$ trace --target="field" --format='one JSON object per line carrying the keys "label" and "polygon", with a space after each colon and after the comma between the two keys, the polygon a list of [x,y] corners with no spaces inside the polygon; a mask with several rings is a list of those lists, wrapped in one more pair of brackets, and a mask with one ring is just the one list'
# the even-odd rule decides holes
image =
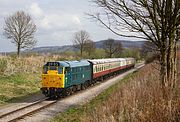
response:
{"label": "field", "polygon": [[[163,92],[161,89],[158,77],[158,65],[153,63],[147,65],[138,71],[128,76],[117,84],[111,87],[107,90],[85,105],[78,107],[74,107],[59,115],[51,121],[83,121],[91,122],[94,121],[132,121],[156,121],[160,122],[173,121],[179,121],[180,100],[180,61],[178,61],[178,79],[177,84],[173,92],[168,90],[166,99],[163,96]],[[61,60],[67,58],[56,56],[48,57],[42,56],[38,56],[22,57],[18,58],[6,56],[1,56],[0,59],[0,105],[2,105],[13,102],[17,100],[22,99],[28,95],[39,92],[41,77],[41,72],[43,64],[48,61]],[[178,54],[180,60],[180,51]]]}
{"label": "field", "polygon": [[[78,107],[74,107],[68,110],[64,113],[60,114],[54,119],[51,121],[56,122],[76,121],[79,122],[95,122],[93,121],[104,122],[127,121],[140,122],[138,121],[145,122],[150,121],[157,122],[161,122],[180,121],[180,90],[179,92],[180,86],[180,61],[178,61],[178,79],[177,84],[173,91],[167,89],[167,94],[165,98],[163,92],[161,88],[159,79],[158,78],[158,65],[153,63],[147,65],[138,71],[130,75],[120,82],[114,86],[113,86],[106,91],[101,94],[89,103],[85,105]],[[178,57],[180,60],[180,53],[178,53]]]}
{"label": "field", "polygon": [[[0,105],[12,102],[15,100],[22,99],[26,96],[37,92],[40,90],[40,86],[42,66],[43,66],[45,62],[49,61],[60,60],[62,59],[62,57],[54,55],[55,56],[46,56],[48,57],[42,56],[26,56],[18,58],[11,56],[0,56]],[[63,59],[67,58],[63,56]]]}

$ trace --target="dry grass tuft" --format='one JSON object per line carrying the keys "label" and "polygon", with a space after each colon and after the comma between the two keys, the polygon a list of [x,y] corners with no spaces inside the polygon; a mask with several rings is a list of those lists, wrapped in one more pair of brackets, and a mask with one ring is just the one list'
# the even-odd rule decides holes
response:
{"label": "dry grass tuft", "polygon": [[45,64],[45,62],[49,61],[53,61],[63,58],[57,55],[54,55],[50,57],[42,56],[35,56],[25,57],[21,57],[17,58],[8,56],[0,56],[0,74],[5,76],[9,76],[17,73],[40,73],[43,65]]}
{"label": "dry grass tuft", "polygon": [[[137,74],[130,79],[127,84],[121,85],[117,91],[113,92],[111,96],[106,100],[108,101],[104,101],[102,105],[99,105],[91,111],[87,112],[85,116],[81,117],[81,121],[94,122],[94,121],[103,122],[128,121],[139,122],[139,121],[143,122],[150,121],[157,122],[161,122],[180,121],[180,96],[179,89],[180,79],[178,79],[178,85],[174,91],[170,91],[168,88],[166,89],[167,93],[167,97],[165,99],[163,96],[163,92],[159,83],[160,82],[158,78],[158,70],[154,69],[153,67],[158,65],[152,64],[154,65],[150,64],[145,67],[141,69],[140,70]],[[178,69],[180,69],[180,63],[179,65]]]}
{"label": "dry grass tuft", "polygon": [[11,100],[11,99],[23,96],[39,91],[41,76],[42,66],[48,61],[53,61],[58,60],[59,57],[60,59],[60,56],[50,56],[52,57],[46,56],[28,56],[16,58],[17,57],[4,56],[0,56],[0,104],[3,103],[5,103]]}
{"label": "dry grass tuft", "polygon": [[0,57],[0,62],[2,62],[2,63],[0,63],[1,65],[4,61],[5,62],[7,63],[4,63],[3,68],[0,68],[1,69],[4,69],[2,70],[1,70],[1,74],[3,74],[5,76],[9,76],[13,74],[26,72],[27,73],[37,73],[43,65],[45,60],[44,57],[40,57],[41,56],[37,57],[23,57],[19,58],[5,57]]}

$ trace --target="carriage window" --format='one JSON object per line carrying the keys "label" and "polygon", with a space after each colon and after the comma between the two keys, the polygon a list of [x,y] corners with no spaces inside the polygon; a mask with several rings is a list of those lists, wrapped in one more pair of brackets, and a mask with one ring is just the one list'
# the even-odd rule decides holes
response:
{"label": "carriage window", "polygon": [[81,70],[81,67],[78,67],[78,72],[82,71]]}
{"label": "carriage window", "polygon": [[85,71],[88,71],[89,69],[89,67],[87,65],[85,68]]}
{"label": "carriage window", "polygon": [[[71,72],[74,73],[75,72],[75,68],[71,68]],[[65,70],[66,70],[66,69],[65,68]]]}
{"label": "carriage window", "polygon": [[72,75],[72,80],[75,80],[76,78],[75,74]]}
{"label": "carriage window", "polygon": [[73,74],[72,76],[72,80],[77,80],[78,77],[77,74]]}

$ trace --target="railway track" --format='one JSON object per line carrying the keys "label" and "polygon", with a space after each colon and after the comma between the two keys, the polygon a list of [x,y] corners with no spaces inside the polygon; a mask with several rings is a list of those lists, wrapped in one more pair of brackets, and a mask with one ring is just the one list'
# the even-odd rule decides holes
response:
{"label": "railway track", "polygon": [[[34,114],[40,111],[41,110],[46,108],[58,102],[58,100],[53,100],[50,101],[49,98],[45,98],[43,99],[30,104],[17,109],[11,111],[3,114],[0,114],[0,122],[15,122],[29,116]],[[84,92],[84,90],[80,90],[80,91],[73,93],[73,95],[79,94],[83,92]],[[99,84],[99,82],[97,82],[96,85],[94,85],[90,87],[86,88],[87,89],[91,88],[96,87],[97,84]],[[70,96],[71,98],[71,95],[67,95],[65,98],[69,98]],[[58,99],[60,100],[64,99],[64,98],[63,96],[61,99]],[[108,80],[107,78],[106,80]]]}
{"label": "railway track", "polygon": [[[44,99],[37,101],[27,105],[11,111],[3,114],[0,114],[0,122],[15,122],[29,116],[34,114],[40,111],[41,110],[46,108],[56,103],[57,102],[59,101],[57,100],[49,100],[49,98],[44,98]],[[72,94],[75,95],[83,92],[85,90],[81,90],[79,91]],[[97,81],[96,85],[94,85],[90,87],[86,88],[87,89],[95,87],[95,86],[100,83],[98,82]],[[71,95],[67,95],[65,98],[71,97]],[[64,97],[60,98],[62,99],[58,99],[60,100],[64,99]]]}
{"label": "railway track", "polygon": [[26,106],[14,110],[1,115],[0,116],[0,122],[14,122],[24,118],[27,116],[31,115],[37,112],[50,106],[56,103],[59,100],[47,101],[50,99],[46,98],[41,100],[40,100],[36,102],[30,104]]}
{"label": "railway track", "polygon": [[[24,119],[24,118],[39,112],[41,110],[47,108],[52,105],[58,102],[58,100],[51,101],[47,99],[49,98],[45,98],[43,99],[38,101],[30,104],[26,106],[20,108],[0,115],[0,122],[14,122],[19,120]],[[83,90],[81,91],[80,91],[73,93],[73,95],[80,94],[85,91]],[[86,89],[97,87],[97,85],[93,86],[92,86]],[[112,77],[110,77],[105,80],[104,81],[112,79]],[[103,83],[101,82],[97,82],[96,84]],[[65,98],[72,97],[70,96],[66,96]],[[65,99],[63,98],[61,99],[59,100],[61,100]],[[139,66],[141,65],[137,66],[137,67],[141,67]]]}

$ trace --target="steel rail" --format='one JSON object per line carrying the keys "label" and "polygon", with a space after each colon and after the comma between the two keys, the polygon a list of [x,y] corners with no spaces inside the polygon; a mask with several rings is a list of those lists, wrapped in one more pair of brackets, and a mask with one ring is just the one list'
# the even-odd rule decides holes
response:
{"label": "steel rail", "polygon": [[58,100],[56,100],[52,102],[42,106],[43,107],[40,107],[31,111],[27,113],[17,117],[8,121],[9,122],[15,122],[26,117],[35,113],[50,106],[56,103]]}
{"label": "steel rail", "polygon": [[49,99],[50,98],[45,98],[40,100],[39,100],[30,104],[17,109],[11,111],[3,114],[1,115],[0,116],[0,121],[2,118],[6,118],[5,117],[13,114],[20,111],[28,108],[43,102],[44,101]]}

